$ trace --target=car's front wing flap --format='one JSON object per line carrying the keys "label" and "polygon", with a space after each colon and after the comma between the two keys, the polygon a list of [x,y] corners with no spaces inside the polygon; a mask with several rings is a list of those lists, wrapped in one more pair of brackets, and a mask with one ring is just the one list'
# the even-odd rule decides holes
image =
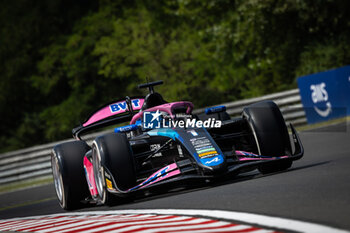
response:
{"label": "car's front wing flap", "polygon": [[[201,178],[206,179],[220,176],[221,175],[226,175],[229,173],[234,173],[244,168],[258,166],[264,163],[279,160],[297,160],[301,158],[304,154],[304,150],[300,139],[295,129],[292,124],[290,124],[292,135],[294,147],[294,153],[290,156],[284,156],[276,157],[257,155],[253,153],[237,150],[235,152],[237,159],[233,165],[229,166],[225,172],[218,175],[186,174],[182,168],[180,162],[171,164],[158,170],[147,179],[138,185],[126,191],[126,192],[130,192],[140,190],[145,188],[149,188],[164,184],[169,182],[192,178]],[[184,162],[181,163],[187,165],[191,163],[189,159],[188,163]]]}

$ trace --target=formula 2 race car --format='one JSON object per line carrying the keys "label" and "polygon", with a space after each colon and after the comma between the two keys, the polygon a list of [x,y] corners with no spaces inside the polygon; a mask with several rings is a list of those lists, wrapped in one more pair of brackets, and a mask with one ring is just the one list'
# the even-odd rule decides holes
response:
{"label": "formula 2 race car", "polygon": [[[59,203],[64,210],[76,209],[87,203],[106,204],[118,203],[124,197],[137,193],[175,183],[181,185],[182,181],[186,181],[199,179],[214,180],[229,177],[236,174],[257,169],[263,174],[286,170],[291,167],[293,160],[300,159],[303,155],[303,147],[294,127],[290,124],[292,139],[292,143],[283,117],[277,105],[271,101],[259,102],[248,106],[243,109],[241,117],[231,119],[227,112],[225,106],[218,106],[205,109],[205,113],[199,114],[193,114],[193,103],[185,101],[167,103],[160,94],[154,91],[154,86],[163,83],[158,81],[139,85],[139,88],[148,88],[149,92],[146,97],[127,97],[121,100],[106,105],[95,112],[81,125],[72,130],[75,140],[56,145],[52,151],[51,161],[55,187]],[[114,133],[109,133],[96,137],[90,146],[81,138],[81,134],[105,127],[122,123],[130,121],[128,125],[114,128]]]}

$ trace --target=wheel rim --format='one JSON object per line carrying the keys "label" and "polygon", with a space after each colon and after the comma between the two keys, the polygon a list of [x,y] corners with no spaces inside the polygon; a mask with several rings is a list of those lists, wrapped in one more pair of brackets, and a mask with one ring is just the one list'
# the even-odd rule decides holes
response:
{"label": "wheel rim", "polygon": [[249,119],[249,117],[244,113],[243,112],[243,117],[247,120],[249,127],[253,134],[253,137],[255,141],[257,148],[259,156],[260,154],[261,156],[261,151],[259,142],[257,136],[256,132],[254,128],[254,127]]}
{"label": "wheel rim", "polygon": [[55,157],[53,155],[52,157],[52,167],[54,182],[54,184],[57,196],[61,204],[62,202],[63,204],[63,185],[62,176],[59,170],[60,170],[59,167],[58,163]]}
{"label": "wheel rim", "polygon": [[103,200],[104,192],[103,167],[101,166],[101,162],[100,155],[98,149],[94,145],[92,155],[93,153],[93,163],[94,175],[97,189],[99,197]]}

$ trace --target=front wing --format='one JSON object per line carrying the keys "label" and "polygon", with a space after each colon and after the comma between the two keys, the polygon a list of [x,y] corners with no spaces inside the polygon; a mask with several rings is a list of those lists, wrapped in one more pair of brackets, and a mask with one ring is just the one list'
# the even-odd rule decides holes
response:
{"label": "front wing", "polygon": [[[285,160],[298,160],[303,156],[304,150],[299,137],[294,127],[291,125],[292,134],[294,146],[294,153],[290,156],[275,157],[258,155],[248,152],[236,150],[233,157],[227,156],[225,161],[230,164],[224,172],[218,174],[206,175],[192,174],[195,169],[195,164],[189,159],[182,160],[168,165],[160,169],[145,180],[134,187],[127,190],[119,190],[113,178],[108,171],[105,171],[106,177],[106,185],[109,192],[117,194],[126,194],[159,186],[178,181],[190,179],[207,179],[224,176],[230,174],[236,174],[245,169],[255,168],[262,164],[272,162],[270,161]],[[88,159],[84,159],[84,166],[86,174],[87,182],[89,186],[90,192],[93,198],[97,196],[97,190],[93,172],[92,164]]]}

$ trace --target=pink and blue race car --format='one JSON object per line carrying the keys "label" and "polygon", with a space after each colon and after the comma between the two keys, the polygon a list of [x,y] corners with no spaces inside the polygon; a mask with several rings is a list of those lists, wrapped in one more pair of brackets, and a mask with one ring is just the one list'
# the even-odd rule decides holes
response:
{"label": "pink and blue race car", "polygon": [[[163,83],[159,81],[139,85],[140,88],[148,88],[149,92],[146,97],[129,97],[106,105],[95,112],[81,125],[73,130],[73,135],[76,140],[57,145],[53,148],[51,158],[54,181],[57,197],[62,208],[69,210],[78,208],[88,203],[104,204],[108,205],[117,203],[124,197],[172,184],[181,186],[185,181],[190,182],[194,180],[212,180],[231,177],[240,173],[257,169],[263,174],[286,170],[291,167],[293,160],[300,159],[303,155],[303,148],[295,128],[290,124],[292,143],[283,117],[277,105],[271,101],[259,102],[248,106],[243,109],[241,117],[232,118],[227,114],[225,106],[207,108],[203,114],[193,114],[193,103],[186,101],[167,103],[160,94],[154,91],[154,86]],[[118,125],[129,121],[130,124],[115,128],[113,133],[104,134],[95,138],[90,146],[80,136],[93,130],[113,125]]]}

